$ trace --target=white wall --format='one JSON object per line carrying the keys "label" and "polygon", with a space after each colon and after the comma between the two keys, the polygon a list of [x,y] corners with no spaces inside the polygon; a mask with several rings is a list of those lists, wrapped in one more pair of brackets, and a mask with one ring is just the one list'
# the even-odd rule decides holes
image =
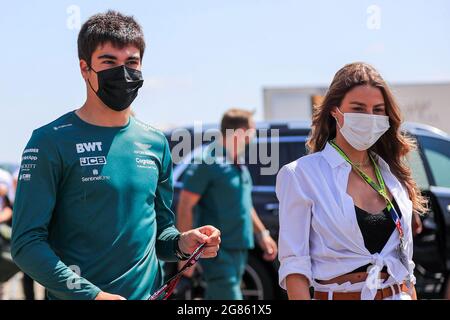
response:
{"label": "white wall", "polygon": [[403,85],[393,86],[394,94],[402,110],[405,120],[427,124],[438,128],[450,134],[450,83],[446,84],[424,85]]}
{"label": "white wall", "polygon": [[[391,87],[402,111],[405,121],[419,122],[433,126],[450,133],[450,83],[443,83],[440,84],[391,85]],[[300,87],[296,88],[264,88],[264,119],[281,121],[292,120],[311,120],[311,96],[316,95],[324,95],[326,91],[326,87],[311,87],[305,88]]]}

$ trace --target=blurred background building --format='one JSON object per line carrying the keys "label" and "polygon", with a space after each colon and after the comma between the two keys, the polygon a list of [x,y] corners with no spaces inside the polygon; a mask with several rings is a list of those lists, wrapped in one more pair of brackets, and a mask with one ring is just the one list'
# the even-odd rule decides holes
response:
{"label": "blurred background building", "polygon": [[[391,87],[403,113],[405,121],[418,122],[436,127],[450,134],[450,82],[447,83],[411,84],[393,84]],[[326,94],[327,87],[323,86],[311,87],[302,87],[267,87],[263,89],[264,117],[265,120],[283,121],[288,120],[310,120],[312,115],[313,106],[321,103],[322,97]]]}

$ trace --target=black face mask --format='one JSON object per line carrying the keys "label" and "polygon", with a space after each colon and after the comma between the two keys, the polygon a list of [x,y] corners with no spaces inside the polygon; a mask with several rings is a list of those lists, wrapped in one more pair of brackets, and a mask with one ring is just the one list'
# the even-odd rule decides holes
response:
{"label": "black face mask", "polygon": [[[139,88],[141,88],[143,84],[143,79],[141,71],[127,67],[128,66],[122,65],[117,67],[112,68],[97,72],[91,67],[89,68],[97,74],[98,82],[98,90],[96,94],[105,105],[116,111],[122,111],[129,107],[137,96]],[[95,93],[89,80],[88,81],[91,88]]]}

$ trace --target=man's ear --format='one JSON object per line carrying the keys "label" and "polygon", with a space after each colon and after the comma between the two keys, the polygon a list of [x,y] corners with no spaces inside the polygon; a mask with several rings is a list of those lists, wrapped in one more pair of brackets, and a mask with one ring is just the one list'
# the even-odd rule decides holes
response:
{"label": "man's ear", "polygon": [[88,73],[90,69],[86,61],[82,59],[81,58],[79,62],[80,70],[82,75],[85,80],[89,77]]}

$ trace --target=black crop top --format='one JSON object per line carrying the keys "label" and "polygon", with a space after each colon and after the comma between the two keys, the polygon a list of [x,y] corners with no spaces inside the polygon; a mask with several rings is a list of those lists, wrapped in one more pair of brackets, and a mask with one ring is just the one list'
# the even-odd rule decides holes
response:
{"label": "black crop top", "polygon": [[[392,219],[390,214],[386,208],[381,212],[377,214],[371,214],[356,206],[355,205],[356,216],[364,241],[365,246],[371,254],[380,253],[391,236],[395,229],[395,224]],[[351,273],[358,272],[366,272],[369,265],[365,265],[351,272]],[[392,202],[400,218],[402,215],[400,210],[394,198]],[[386,272],[386,268],[383,268],[382,272]]]}

